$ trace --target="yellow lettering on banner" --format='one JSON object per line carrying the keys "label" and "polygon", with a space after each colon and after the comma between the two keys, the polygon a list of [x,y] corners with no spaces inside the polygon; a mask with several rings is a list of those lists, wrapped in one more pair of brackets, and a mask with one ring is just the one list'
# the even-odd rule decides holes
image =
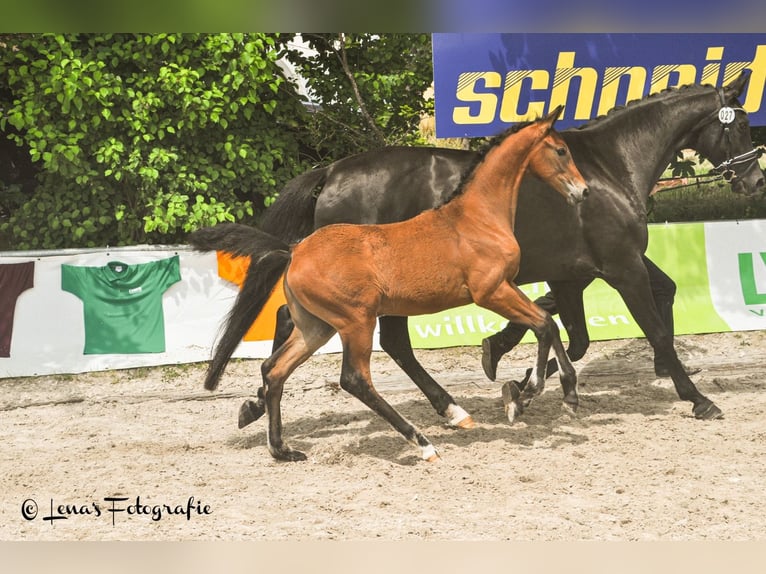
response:
{"label": "yellow lettering on banner", "polygon": [[[743,108],[749,113],[760,112],[766,87],[766,45],[757,45],[752,61],[723,63],[725,46],[710,46],[706,48],[705,64],[700,70],[693,64],[659,64],[650,71],[642,66],[617,66],[603,68],[603,79],[600,71],[591,67],[575,67],[576,51],[559,52],[552,80],[549,70],[513,70],[505,72],[505,77],[495,71],[468,72],[459,74],[455,98],[472,105],[456,106],[453,110],[454,124],[492,124],[497,119],[506,124],[532,120],[543,115],[546,109],[552,109],[559,105],[566,106],[568,100],[574,101],[574,111],[565,110],[565,118],[576,120],[587,120],[593,117],[597,86],[601,82],[601,91],[595,116],[601,116],[617,105],[623,105],[642,98],[646,92],[648,78],[650,95],[668,88],[697,83],[718,86],[730,84],[745,68],[752,71],[745,92],[740,98]],[[522,102],[522,91],[526,88],[543,92],[537,100]],[[625,102],[616,102],[621,88],[626,89]],[[496,90],[502,87],[502,95]]]}
{"label": "yellow lettering on banner", "polygon": [[598,110],[596,115],[601,116],[617,105],[616,101],[621,79],[627,76],[629,79],[626,100],[620,104],[623,104],[643,97],[643,90],[646,83],[647,73],[645,68],[638,66],[631,67],[607,67],[605,70]]}
{"label": "yellow lettering on banner", "polygon": [[671,74],[677,73],[677,80],[672,87],[682,86],[688,84],[692,84],[696,82],[697,70],[695,66],[691,64],[679,64],[675,65],[661,65],[654,68],[652,74],[650,89],[651,94],[657,93],[669,87]]}
{"label": "yellow lettering on banner", "polygon": [[531,89],[546,89],[549,85],[549,73],[544,70],[524,70],[522,71],[510,71],[506,76],[502,102],[500,110],[500,120],[507,123],[514,123],[532,120],[543,116],[545,112],[545,101],[530,102],[522,113],[519,109],[522,85],[525,80],[529,81]]}
{"label": "yellow lettering on banner", "polygon": [[549,105],[549,109],[553,109],[560,105],[566,105],[571,81],[575,77],[580,78],[579,87],[573,119],[578,120],[586,120],[590,118],[595,97],[595,93],[598,80],[598,72],[593,68],[588,67],[578,68],[574,67],[575,52],[560,52],[557,61]]}
{"label": "yellow lettering on banner", "polygon": [[714,86],[718,86],[718,80],[720,72],[720,61],[723,57],[724,47],[708,47],[706,54],[706,61],[717,61],[717,63],[708,64],[704,66],[699,82],[701,84],[706,84]]}
{"label": "yellow lettering on banner", "polygon": [[497,95],[490,93],[480,93],[475,90],[477,83],[482,80],[486,88],[499,88],[502,84],[502,76],[496,72],[471,72],[459,74],[456,96],[459,101],[480,103],[478,113],[472,114],[470,106],[456,106],[453,110],[453,122],[457,124],[488,124],[494,121],[497,108]]}
{"label": "yellow lettering on banner", "polygon": [[[766,44],[757,46],[755,55],[751,63],[746,66],[751,72],[747,87],[747,93],[743,103],[743,108],[749,113],[760,110],[764,91],[766,84]],[[728,74],[728,70],[729,66],[727,64],[725,75]]]}

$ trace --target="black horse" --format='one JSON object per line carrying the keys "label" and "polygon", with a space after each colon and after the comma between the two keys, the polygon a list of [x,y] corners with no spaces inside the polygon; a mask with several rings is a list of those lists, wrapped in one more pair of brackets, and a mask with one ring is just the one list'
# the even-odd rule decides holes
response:
{"label": "black horse", "polygon": [[[648,238],[646,204],[650,191],[678,149],[693,148],[715,164],[730,182],[734,192],[751,194],[764,187],[764,178],[753,149],[747,117],[738,100],[749,77],[744,73],[724,87],[693,85],[670,89],[628,104],[582,126],[561,132],[591,191],[588,201],[573,209],[555,193],[540,193],[541,181],[526,175],[520,191],[515,231],[523,254],[517,284],[547,281],[570,341],[568,353],[573,361],[582,357],[589,345],[583,305],[583,289],[596,278],[602,278],[619,292],[631,313],[653,347],[657,363],[668,370],[680,398],[693,402],[693,415],[701,420],[722,417],[721,409],[698,391],[678,358],[673,344],[672,307],[674,282],[644,256]],[[378,223],[400,221],[443,202],[478,158],[474,152],[444,149],[396,147],[362,153],[306,173],[290,181],[261,221],[262,229],[291,243],[300,240],[317,228],[333,223]],[[406,317],[380,317],[380,345],[396,361],[425,394],[440,415],[456,405],[454,400],[418,363],[412,351]],[[482,363],[486,374],[493,380],[498,359],[520,340],[523,330],[511,324],[504,331],[484,340]],[[260,414],[249,411],[256,403],[246,400],[240,411],[240,428]],[[279,345],[289,331],[283,324],[277,330],[275,345]],[[244,302],[249,298],[246,281],[237,300]],[[547,310],[554,310],[552,300],[547,300]],[[219,344],[215,357],[224,352]],[[245,322],[256,317],[242,317]]]}

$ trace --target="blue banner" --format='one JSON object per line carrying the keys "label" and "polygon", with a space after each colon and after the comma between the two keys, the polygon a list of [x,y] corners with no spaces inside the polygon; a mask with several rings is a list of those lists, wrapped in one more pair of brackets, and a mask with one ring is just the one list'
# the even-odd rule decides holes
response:
{"label": "blue banner", "polygon": [[750,116],[751,125],[766,125],[766,106],[762,103],[766,82],[766,34],[720,34],[672,33],[618,34],[597,33],[569,34],[538,33],[532,34],[474,34],[438,33],[433,36],[436,137],[480,137],[495,135],[512,124],[537,118],[561,104],[567,106],[557,126],[561,128],[577,125],[606,113],[609,109],[670,87],[694,83],[720,85],[728,83],[744,69],[751,70],[750,80],[740,100]]}

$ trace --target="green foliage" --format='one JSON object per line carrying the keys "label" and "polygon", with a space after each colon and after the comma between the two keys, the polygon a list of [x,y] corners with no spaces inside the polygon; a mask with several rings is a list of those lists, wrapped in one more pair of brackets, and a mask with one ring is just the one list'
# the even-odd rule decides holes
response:
{"label": "green foliage", "polygon": [[291,49],[288,57],[295,65],[300,75],[306,79],[312,96],[322,106],[311,116],[309,126],[313,146],[320,155],[317,159],[337,158],[386,145],[423,144],[418,127],[423,113],[433,113],[433,99],[425,99],[424,94],[433,81],[430,34],[355,34],[327,33],[322,34],[303,34],[303,39],[314,53]]}
{"label": "green foliage", "polygon": [[700,185],[666,190],[660,192],[650,198],[649,215],[648,220],[653,223],[672,222],[736,220],[766,218],[766,197],[762,194],[749,197],[733,193],[728,184],[709,183]]}
{"label": "green foliage", "polygon": [[277,34],[46,34],[17,35],[0,45],[0,131],[20,146],[25,146],[41,173],[35,192],[11,200],[10,216],[0,227],[11,248],[46,248],[176,242],[195,227],[248,218],[272,196],[282,183],[306,167],[299,160],[299,141],[294,132],[304,110],[276,64],[284,38]]}
{"label": "green foliage", "polygon": [[[192,229],[222,221],[250,220],[272,201],[283,183],[309,167],[382,145],[421,143],[418,126],[422,113],[432,111],[433,101],[422,98],[432,79],[430,35],[424,34],[318,34],[305,37],[315,53],[307,55],[294,49],[290,34],[0,34],[0,133],[16,144],[36,168],[34,185],[0,181],[0,246],[13,249],[48,248],[178,242]],[[307,82],[314,101],[322,103],[309,113],[277,62],[287,54]]]}

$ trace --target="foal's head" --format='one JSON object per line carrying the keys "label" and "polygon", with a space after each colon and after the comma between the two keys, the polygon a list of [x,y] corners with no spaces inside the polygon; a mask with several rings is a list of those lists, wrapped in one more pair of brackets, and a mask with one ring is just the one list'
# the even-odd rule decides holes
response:
{"label": "foal's head", "polygon": [[547,183],[565,198],[570,206],[583,201],[589,192],[587,184],[574,162],[567,145],[558,133],[553,129],[553,125],[561,113],[563,106],[557,106],[542,122],[548,124],[548,133],[534,149],[530,154],[529,159],[528,170],[537,177]]}

